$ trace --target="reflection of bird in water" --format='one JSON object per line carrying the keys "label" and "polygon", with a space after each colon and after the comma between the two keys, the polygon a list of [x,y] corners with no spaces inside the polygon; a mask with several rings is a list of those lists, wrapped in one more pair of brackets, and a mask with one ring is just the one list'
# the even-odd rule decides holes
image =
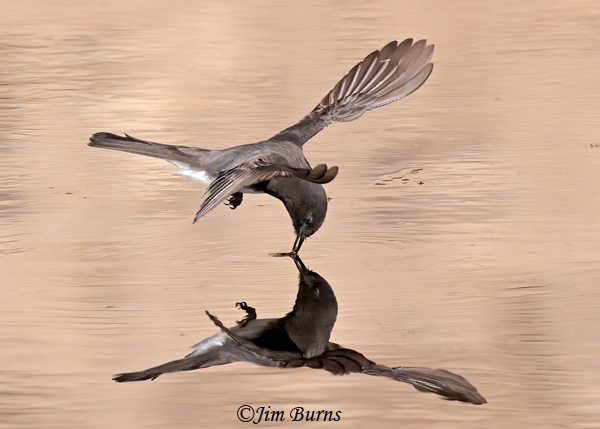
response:
{"label": "reflection of bird in water", "polygon": [[247,312],[247,316],[231,328],[227,328],[214,316],[207,312],[208,316],[222,331],[193,346],[194,351],[184,358],[166,363],[143,371],[115,375],[114,380],[121,382],[155,379],[163,373],[185,371],[243,361],[271,367],[291,368],[298,367],[322,368],[334,374],[360,373],[376,376],[382,376],[411,384],[420,391],[433,392],[448,399],[482,405],[487,402],[465,378],[442,369],[402,367],[392,368],[377,364],[360,353],[328,341],[336,320],[338,308],[334,292],[326,280],[316,273],[307,269],[298,257],[293,257],[300,272],[298,293],[294,307],[290,313],[280,319],[257,319],[255,310],[244,302],[235,304]]}
{"label": "reflection of bird in water", "polygon": [[242,203],[243,192],[264,192],[281,200],[287,209],[296,233],[296,240],[291,253],[297,253],[305,239],[315,233],[323,224],[327,210],[327,196],[322,185],[334,179],[338,171],[337,167],[328,168],[323,163],[312,170],[303,153],[303,145],[316,134],[332,123],[352,121],[362,116],[365,112],[401,99],[416,91],[428,78],[434,66],[429,61],[433,53],[433,45],[427,46],[425,39],[413,44],[412,39],[408,39],[398,45],[394,40],[379,51],[374,51],[352,69],[304,119],[267,140],[256,143],[237,146],[221,150],[209,150],[192,147],[159,144],[103,132],[94,134],[90,139],[89,146],[111,149],[166,160],[180,168],[178,175],[186,176],[209,185],[194,222],[225,200],[233,210]]}

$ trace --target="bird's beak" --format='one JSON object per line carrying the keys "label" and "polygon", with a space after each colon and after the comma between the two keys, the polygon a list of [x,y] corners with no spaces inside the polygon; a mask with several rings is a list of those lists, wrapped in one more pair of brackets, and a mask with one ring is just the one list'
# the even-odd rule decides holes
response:
{"label": "bird's beak", "polygon": [[305,235],[301,228],[300,230],[297,234],[296,239],[294,243],[293,248],[291,252],[281,253],[274,253],[270,254],[271,256],[278,257],[282,257],[289,256],[293,258],[296,258],[299,250],[303,243],[305,239]]}
{"label": "bird's beak", "polygon": [[305,235],[302,229],[300,229],[297,234],[291,254],[292,255],[297,255],[297,254],[301,247],[305,239]]}
{"label": "bird's beak", "polygon": [[297,254],[290,254],[290,256],[294,261],[298,270],[302,277],[305,282],[308,283],[307,275],[309,272],[308,268],[306,267],[300,258]]}

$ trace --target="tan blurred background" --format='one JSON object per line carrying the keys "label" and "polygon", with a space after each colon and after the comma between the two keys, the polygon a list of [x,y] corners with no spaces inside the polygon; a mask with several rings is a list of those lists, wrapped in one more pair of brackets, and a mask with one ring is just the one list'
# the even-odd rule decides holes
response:
{"label": "tan blurred background", "polygon": [[[243,427],[234,414],[240,405],[342,411],[338,423],[295,423],[298,427],[457,428],[600,428],[600,244],[599,9],[596,1],[366,1],[328,2],[104,1],[100,2],[3,0],[0,9],[0,428],[154,428]],[[291,309],[298,285],[292,261],[268,257],[268,253],[290,249],[294,237],[288,216],[279,200],[251,194],[235,212],[221,206],[192,226],[204,186],[170,174],[177,170],[168,163],[86,147],[89,136],[98,131],[125,133],[152,141],[216,148],[261,140],[298,121],[359,59],[393,39],[426,38],[436,45],[434,72],[426,84],[405,100],[369,113],[356,122],[331,126],[304,147],[309,161],[341,166],[339,177],[325,188],[332,199],[325,225],[302,249],[303,261],[333,284],[341,310],[331,338],[383,364],[445,368],[468,378],[490,402],[482,407],[445,401],[396,382],[359,375],[339,377],[308,369],[280,370],[239,364],[161,377],[156,381],[119,385],[110,381],[113,373],[138,370],[186,355],[189,346],[216,331],[204,309],[229,322],[241,316],[232,305],[243,299],[258,309],[259,317],[278,317]]]}

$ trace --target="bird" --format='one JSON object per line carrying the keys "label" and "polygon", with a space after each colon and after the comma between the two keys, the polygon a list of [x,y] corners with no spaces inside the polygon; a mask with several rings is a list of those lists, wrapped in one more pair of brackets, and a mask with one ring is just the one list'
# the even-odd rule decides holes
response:
{"label": "bird", "polygon": [[218,318],[207,311],[207,315],[221,331],[192,346],[194,350],[185,357],[138,372],[116,374],[112,379],[118,383],[156,379],[166,373],[193,370],[237,362],[248,362],[267,367],[290,368],[306,367],[325,370],[336,375],[355,373],[384,377],[411,384],[420,391],[436,393],[447,399],[481,405],[487,402],[472,384],[463,377],[443,369],[433,369],[422,367],[390,367],[375,363],[360,353],[330,341],[331,333],[337,319],[338,305],[334,292],[329,283],[317,273],[308,269],[297,255],[291,255],[299,271],[299,281],[297,297],[292,311],[282,318],[258,319],[256,310],[245,302],[237,302],[235,306],[247,312],[246,316],[230,328],[226,328]]}
{"label": "bird", "polygon": [[[194,350],[184,358],[141,372],[116,375],[114,379],[120,382],[153,379],[166,372],[185,371],[241,361],[246,361],[272,367],[272,362],[283,359],[291,360],[316,357],[328,348],[330,335],[336,320],[338,311],[337,301],[333,290],[327,281],[315,272],[308,270],[298,256],[294,254],[293,258],[299,272],[298,291],[294,307],[288,314],[280,318],[257,319],[256,311],[245,302],[237,302],[235,306],[247,312],[246,316],[230,329],[224,328],[217,318],[206,312],[212,321],[224,330],[192,346]],[[241,344],[251,345],[254,351],[259,349],[260,353],[249,353],[246,347],[240,347]]]}
{"label": "bird", "polygon": [[179,168],[175,175],[185,176],[208,185],[199,209],[194,219],[194,223],[222,202],[235,210],[242,202],[244,193],[266,193],[282,201],[291,219],[296,236],[291,253],[298,253],[306,238],[311,237],[323,224],[327,212],[328,198],[323,185],[333,180],[338,172],[338,167],[321,164],[312,169],[303,152],[303,145],[319,132],[331,124],[356,120],[367,111],[389,104],[408,96],[426,82],[434,66],[430,61],[435,47],[422,40],[413,43],[413,39],[407,39],[399,44],[395,41],[389,43],[380,50],[375,50],[350,70],[318,104],[312,111],[296,124],[263,141],[217,150],[155,143],[138,139],[126,134],[122,136],[106,132],[94,133],[89,141],[88,146],[115,150],[166,160]]}

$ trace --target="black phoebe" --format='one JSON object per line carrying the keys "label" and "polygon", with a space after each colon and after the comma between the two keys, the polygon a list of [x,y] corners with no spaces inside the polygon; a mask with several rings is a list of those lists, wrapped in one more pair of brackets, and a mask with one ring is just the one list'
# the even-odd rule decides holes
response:
{"label": "black phoebe", "polygon": [[186,176],[209,185],[203,202],[195,218],[195,222],[220,203],[228,200],[228,204],[233,210],[242,203],[243,192],[264,192],[281,200],[289,213],[296,233],[296,239],[291,253],[297,253],[305,239],[315,233],[323,224],[327,209],[327,195],[322,185],[334,179],[338,170],[336,166],[328,169],[326,165],[318,165],[313,171],[303,153],[302,146],[312,137],[330,124],[355,120],[368,111],[404,98],[419,88],[428,78],[434,65],[429,62],[435,48],[424,40],[413,43],[411,38],[399,44],[395,41],[388,44],[380,51],[374,51],[352,69],[304,119],[267,140],[220,150],[209,150],[191,147],[158,144],[137,139],[127,135],[123,137],[108,133],[96,133],[90,139],[90,146],[117,150],[167,160],[181,169],[176,175]]}
{"label": "black phoebe", "polygon": [[433,392],[446,398],[479,405],[487,402],[465,378],[442,369],[407,367],[392,368],[373,362],[360,353],[328,341],[337,317],[337,303],[333,290],[326,280],[316,273],[307,269],[298,257],[293,256],[300,273],[298,293],[293,310],[284,317],[277,319],[257,319],[255,309],[242,302],[235,305],[247,312],[247,316],[234,327],[228,329],[214,316],[207,312],[211,320],[220,328],[220,332],[191,347],[196,349],[184,358],[166,363],[143,371],[115,375],[113,379],[118,382],[124,382],[154,379],[165,373],[192,370],[242,361],[270,367],[293,368],[306,366],[326,370],[334,374],[341,375],[353,372],[386,377],[411,384],[420,391]]}
{"label": "black phoebe", "polygon": [[235,305],[247,312],[247,316],[230,329],[225,328],[217,318],[207,313],[222,331],[191,347],[195,350],[182,359],[167,363],[144,371],[117,375],[114,379],[120,382],[153,379],[166,372],[186,371],[241,361],[245,361],[267,366],[279,366],[278,360],[294,360],[314,357],[324,352],[328,348],[330,334],[336,321],[338,309],[335,295],[329,283],[315,272],[309,271],[298,257],[293,256],[299,271],[299,282],[297,298],[292,311],[282,318],[257,319],[255,310],[244,302]]}

